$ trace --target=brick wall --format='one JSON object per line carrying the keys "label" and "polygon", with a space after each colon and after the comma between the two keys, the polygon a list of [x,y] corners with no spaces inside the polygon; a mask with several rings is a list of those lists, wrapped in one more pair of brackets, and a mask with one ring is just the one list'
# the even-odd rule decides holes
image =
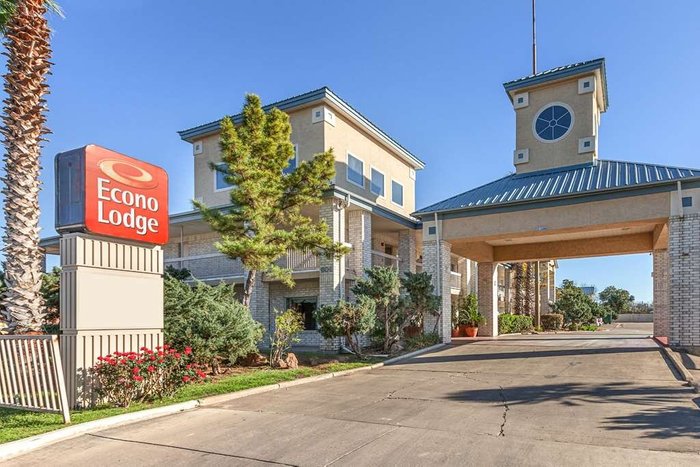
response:
{"label": "brick wall", "polygon": [[661,337],[668,337],[670,332],[669,273],[669,259],[668,250],[653,250],[653,301],[654,311],[653,315],[654,329],[654,336]]}
{"label": "brick wall", "polygon": [[683,217],[673,216],[669,218],[669,246],[668,250],[670,270],[670,332],[669,341],[672,346],[687,348],[693,347],[700,348],[700,213],[688,214]]}
{"label": "brick wall", "polygon": [[[445,241],[440,240],[440,260],[438,263],[438,253],[435,240],[423,241],[423,270],[431,274],[436,293],[442,297],[440,322],[438,325],[438,331],[440,334],[443,342],[449,343],[451,340],[451,304],[450,275],[451,245]],[[435,317],[426,315],[424,323],[424,331],[431,332],[435,326]],[[438,283],[438,264],[440,267],[440,283]]]}
{"label": "brick wall", "polygon": [[[319,283],[317,279],[305,279],[295,281],[295,287],[291,289],[279,282],[273,282],[269,284],[269,294],[270,300],[267,314],[272,317],[270,322],[274,323],[274,314],[275,310],[282,311],[286,309],[288,298],[294,298],[315,297],[317,300],[319,296]],[[320,346],[323,339],[317,331],[308,331],[304,330],[299,337],[301,341],[295,345],[302,346]],[[266,334],[266,345],[269,345],[269,336],[274,330],[274,324],[272,324]]]}

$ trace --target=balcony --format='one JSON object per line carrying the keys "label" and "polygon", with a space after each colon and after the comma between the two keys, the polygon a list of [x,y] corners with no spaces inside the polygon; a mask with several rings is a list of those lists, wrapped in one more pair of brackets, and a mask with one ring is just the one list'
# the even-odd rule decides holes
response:
{"label": "balcony", "polygon": [[375,250],[371,250],[372,265],[373,267],[377,266],[394,268],[398,269],[399,263],[399,256],[392,255]]}
{"label": "balcony", "polygon": [[[232,260],[220,253],[213,253],[200,255],[175,258],[168,258],[164,259],[165,266],[172,266],[179,269],[185,268],[189,270],[194,278],[203,281],[234,279],[242,279],[244,275],[244,269],[240,260]],[[288,254],[281,258],[276,262],[278,266],[290,269],[294,272],[311,272],[319,270],[318,257],[311,251],[289,250]]]}

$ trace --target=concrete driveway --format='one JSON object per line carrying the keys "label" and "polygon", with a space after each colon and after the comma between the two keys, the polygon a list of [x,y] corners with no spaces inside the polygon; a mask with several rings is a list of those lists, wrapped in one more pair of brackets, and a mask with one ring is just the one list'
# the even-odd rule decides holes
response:
{"label": "concrete driveway", "polygon": [[623,328],[594,333],[504,337],[461,344],[381,369],[236,400],[172,416],[83,436],[16,459],[9,465],[248,465],[271,464],[294,465],[580,465],[700,465],[700,396],[680,382],[650,338],[648,325],[625,324]]}

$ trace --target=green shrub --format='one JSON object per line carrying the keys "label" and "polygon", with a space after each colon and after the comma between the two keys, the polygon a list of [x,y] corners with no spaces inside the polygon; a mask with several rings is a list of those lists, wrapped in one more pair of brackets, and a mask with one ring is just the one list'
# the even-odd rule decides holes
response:
{"label": "green shrub", "polygon": [[541,315],[541,321],[542,329],[548,331],[552,331],[561,330],[563,327],[564,318],[562,314],[558,313],[550,313]]}
{"label": "green shrub", "polygon": [[319,327],[319,331],[324,338],[345,337],[348,344],[356,355],[362,356],[362,348],[358,335],[370,333],[374,328],[376,321],[375,302],[366,296],[360,294],[357,298],[356,303],[349,303],[344,301],[340,301],[335,305],[329,305],[318,308],[315,312],[315,317]]}
{"label": "green shrub", "polygon": [[525,315],[517,315],[505,313],[498,316],[499,334],[519,333],[529,331],[533,329],[533,321],[531,316]]}
{"label": "green shrub", "polygon": [[276,311],[275,324],[275,330],[270,339],[270,366],[278,366],[280,361],[284,360],[285,357],[292,344],[300,341],[297,335],[304,330],[304,322],[301,313],[290,309],[283,312]]}
{"label": "green shrub", "polygon": [[427,333],[418,335],[413,337],[409,337],[405,339],[405,349],[412,351],[417,350],[431,346],[439,343],[440,339],[439,334],[435,332],[430,332],[432,333]]}
{"label": "green shrub", "polygon": [[257,344],[261,341],[263,334],[263,327],[253,319],[248,308],[235,300],[232,287],[223,283],[214,287],[198,282],[193,288],[179,280],[166,275],[164,279],[164,330],[166,339],[173,347],[181,349],[187,346],[191,347],[198,363],[205,363],[211,366],[214,373],[218,373],[221,363],[225,361],[232,364],[240,358],[257,351]]}
{"label": "green shrub", "polygon": [[583,293],[582,289],[578,287],[570,280],[563,280],[562,287],[557,290],[557,300],[554,305],[555,311],[564,315],[565,322],[576,327],[582,324],[591,322],[593,316],[593,310],[597,304],[588,296]]}

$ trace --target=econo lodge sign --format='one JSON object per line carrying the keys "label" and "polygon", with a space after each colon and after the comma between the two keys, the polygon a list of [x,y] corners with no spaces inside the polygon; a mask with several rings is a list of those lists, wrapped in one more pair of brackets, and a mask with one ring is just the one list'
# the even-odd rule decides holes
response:
{"label": "econo lodge sign", "polygon": [[167,173],[161,168],[96,145],[89,146],[58,154],[55,161],[56,169],[56,228],[60,232],[82,231],[112,237],[153,244],[165,244],[168,240],[168,184]]}

